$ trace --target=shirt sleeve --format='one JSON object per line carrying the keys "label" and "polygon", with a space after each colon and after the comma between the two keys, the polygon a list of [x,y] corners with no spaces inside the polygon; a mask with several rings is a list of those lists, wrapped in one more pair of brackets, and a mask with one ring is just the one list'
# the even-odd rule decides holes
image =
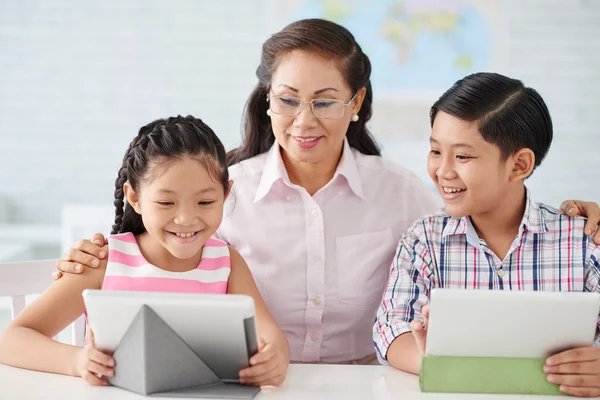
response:
{"label": "shirt sleeve", "polygon": [[[379,308],[373,328],[373,340],[377,355],[381,363],[387,364],[387,351],[393,340],[397,337],[411,330],[409,324],[413,319],[422,320],[421,308],[428,303],[431,288],[430,271],[431,258],[427,246],[419,241],[410,229],[402,238],[397,249],[396,254],[392,262],[388,284],[383,296],[382,303]],[[423,224],[422,221],[412,226]]]}
{"label": "shirt sleeve", "polygon": [[[586,254],[586,278],[585,289],[586,291],[600,293],[600,246],[595,244],[592,238],[590,236]],[[596,335],[593,345],[596,347],[600,347],[600,315],[597,322]]]}

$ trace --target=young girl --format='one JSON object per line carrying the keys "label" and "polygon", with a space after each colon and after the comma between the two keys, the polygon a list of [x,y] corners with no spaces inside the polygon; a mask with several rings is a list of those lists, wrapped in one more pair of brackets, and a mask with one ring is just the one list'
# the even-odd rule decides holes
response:
{"label": "young girl", "polygon": [[108,257],[98,269],[88,268],[81,274],[70,274],[54,284],[12,321],[0,336],[0,362],[18,367],[82,377],[93,385],[108,385],[105,377],[114,375],[114,359],[94,348],[92,331],[89,345],[81,348],[57,342],[51,339],[85,311],[81,294],[84,289],[95,288],[118,290],[205,293],[226,293],[245,294],[254,298],[260,342],[259,352],[250,359],[251,367],[240,371],[240,382],[254,385],[279,385],[284,381],[289,359],[288,343],[262,300],[246,263],[237,251],[212,237],[222,220],[224,203],[233,182],[229,181],[225,149],[213,131],[198,118],[180,117],[157,120],[141,128],[127,150],[115,184],[116,219],[107,247]]}

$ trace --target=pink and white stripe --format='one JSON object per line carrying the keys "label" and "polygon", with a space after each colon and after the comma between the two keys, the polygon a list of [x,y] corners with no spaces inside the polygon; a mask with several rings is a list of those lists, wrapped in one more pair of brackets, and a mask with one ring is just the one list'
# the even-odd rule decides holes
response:
{"label": "pink and white stripe", "polygon": [[157,267],[149,263],[142,255],[134,235],[130,233],[110,236],[108,240],[109,248],[108,263],[102,289],[108,290],[150,291],[161,292],[196,293],[224,294],[227,290],[227,285],[230,272],[230,265],[229,248],[225,242],[215,239],[210,239],[204,244],[201,260],[197,268],[193,270],[184,272],[172,272]]}

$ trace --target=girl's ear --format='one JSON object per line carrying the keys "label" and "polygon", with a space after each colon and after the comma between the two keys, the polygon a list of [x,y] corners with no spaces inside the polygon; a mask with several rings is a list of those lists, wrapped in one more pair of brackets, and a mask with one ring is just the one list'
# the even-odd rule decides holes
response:
{"label": "girl's ear", "polygon": [[226,190],[225,196],[225,200],[226,200],[231,192],[232,187],[234,182],[233,180],[229,180],[228,182],[228,186]]}
{"label": "girl's ear", "polygon": [[128,181],[124,184],[123,189],[124,195],[127,200],[127,203],[133,208],[136,213],[141,215],[141,210],[139,196],[135,191],[129,182]]}

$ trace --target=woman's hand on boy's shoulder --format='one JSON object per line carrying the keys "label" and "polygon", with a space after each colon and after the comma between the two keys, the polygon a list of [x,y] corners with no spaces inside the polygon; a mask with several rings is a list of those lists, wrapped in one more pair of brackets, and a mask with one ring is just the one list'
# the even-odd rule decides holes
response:
{"label": "woman's hand on boy's shoulder", "polygon": [[60,279],[64,273],[82,273],[86,267],[97,268],[102,265],[102,260],[106,259],[108,253],[108,249],[105,237],[99,233],[95,233],[91,240],[80,240],[74,243],[70,249],[66,251],[62,259],[57,261],[56,266],[58,270],[53,275],[54,280]]}
{"label": "woman's hand on boy's shoulder", "polygon": [[547,381],[560,385],[560,390],[567,394],[582,397],[596,397],[600,396],[600,348],[594,347],[583,347],[565,351],[552,356],[547,359],[544,367],[544,371],[547,375]]}
{"label": "woman's hand on boy's shoulder", "polygon": [[565,200],[560,206],[560,210],[569,216],[582,216],[588,219],[584,231],[587,236],[591,236],[595,232],[593,239],[596,244],[600,245],[600,231],[599,227],[600,223],[600,205],[594,202],[589,202],[578,200]]}
{"label": "woman's hand on boy's shoulder", "polygon": [[285,380],[288,366],[290,361],[289,350],[285,337],[283,337],[278,340],[270,343],[262,339],[260,344],[258,353],[251,357],[250,362],[251,366],[239,372],[240,383],[256,386],[280,386]]}

